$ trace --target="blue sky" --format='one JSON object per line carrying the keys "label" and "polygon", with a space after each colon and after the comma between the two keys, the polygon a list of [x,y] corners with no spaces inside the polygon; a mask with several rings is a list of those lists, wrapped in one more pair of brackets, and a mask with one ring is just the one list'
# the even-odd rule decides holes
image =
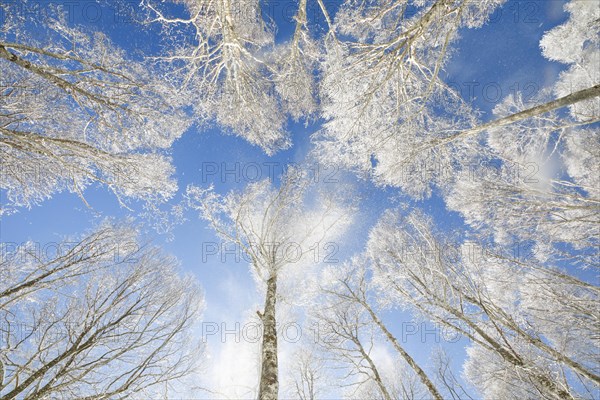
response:
{"label": "blue sky", "polygon": [[[484,112],[482,120],[488,120],[493,107],[515,88],[535,92],[553,83],[562,67],[543,58],[539,48],[539,41],[544,32],[566,20],[562,0],[538,1],[510,1],[494,14],[492,22],[479,29],[462,31],[457,50],[446,69],[445,79],[460,88],[463,96]],[[269,164],[278,175],[289,162],[302,162],[310,148],[310,135],[319,128],[318,122],[308,125],[289,123],[294,147],[269,157],[256,147],[235,136],[221,134],[217,128],[201,131],[194,127],[176,142],[171,150],[180,191],[173,203],[180,201],[187,184],[207,185],[212,183],[219,192],[242,188],[251,181],[257,164],[262,168],[262,177],[267,176]],[[175,227],[172,237],[149,230],[147,234],[159,245],[178,257],[184,270],[197,276],[205,290],[207,305],[204,320],[217,322],[242,319],[249,307],[260,300],[245,262],[221,262],[219,255],[206,256],[203,263],[203,250],[209,242],[220,242],[206,225],[192,212],[187,212],[187,221]],[[141,211],[140,205],[134,204],[131,211],[120,207],[115,197],[102,187],[92,187],[85,192],[85,198],[94,209],[88,209],[76,195],[61,192],[40,205],[3,217],[0,223],[0,241],[18,244],[29,240],[39,243],[42,248],[65,237],[79,234],[91,229],[104,218],[138,217]],[[319,165],[323,175],[355,184],[362,200],[360,214],[348,240],[339,244],[339,260],[362,250],[369,229],[385,209],[408,200],[396,190],[376,188],[368,182],[357,179],[346,173]],[[114,24],[110,18],[100,18],[100,28],[127,50],[142,49],[153,51],[157,49],[151,33],[138,36],[139,27],[132,24]],[[420,207],[434,218],[446,231],[465,230],[459,215],[446,211],[442,200],[435,193],[432,198],[419,202],[411,201],[412,206]],[[408,349],[420,362],[427,363],[431,342],[422,344],[418,334],[408,340]],[[276,39],[283,40],[290,34],[290,25],[277,10],[284,10],[286,2],[281,1],[274,9],[275,22],[280,26]],[[394,332],[402,337],[400,319],[408,320],[409,316],[395,312],[385,316]],[[460,348],[465,343],[461,342],[451,348],[460,357]],[[236,172],[221,176],[225,168]]]}

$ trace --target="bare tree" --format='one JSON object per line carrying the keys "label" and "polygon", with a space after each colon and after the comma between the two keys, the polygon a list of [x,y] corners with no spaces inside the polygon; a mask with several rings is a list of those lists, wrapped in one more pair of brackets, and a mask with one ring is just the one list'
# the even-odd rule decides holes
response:
{"label": "bare tree", "polygon": [[147,397],[165,397],[172,391],[172,383],[193,373],[201,358],[201,349],[192,342],[189,336],[204,302],[196,282],[192,277],[180,277],[175,259],[161,253],[159,249],[143,245],[127,230],[105,227],[85,238],[64,254],[47,261],[27,250],[18,252],[8,260],[10,278],[2,288],[2,356],[4,379],[0,388],[0,398],[5,400],[17,398],[36,399],[52,397],[85,399]]}
{"label": "bare tree", "polygon": [[[385,342],[389,337],[381,338],[381,327],[374,323],[366,309],[350,297],[327,292],[319,309],[313,312],[315,323],[318,327],[317,343],[322,349],[329,368],[341,372],[337,385],[344,389],[346,399],[360,399],[408,400],[431,397],[431,391],[422,382],[422,377],[418,377],[418,368],[408,363],[402,351],[395,354],[385,346]],[[334,287],[336,282],[330,282]],[[332,277],[328,276],[325,281]]]}
{"label": "bare tree", "polygon": [[[597,98],[600,94],[598,66],[598,10],[590,2],[573,2],[565,7],[572,15],[567,22],[547,33],[540,45],[546,58],[569,64],[569,68],[556,83],[553,97],[548,93],[536,104],[516,108],[487,123],[478,122],[477,112],[439,77],[458,28],[480,26],[502,1],[451,1],[419,2],[416,12],[405,2],[345,2],[336,16],[335,28],[346,40],[333,39],[326,41],[327,53],[322,64],[322,114],[327,120],[316,138],[316,153],[323,159],[370,176],[376,184],[400,187],[407,194],[417,198],[430,196],[432,187],[445,188],[453,183],[451,177],[489,155],[490,148],[481,145],[481,133],[489,133],[527,119],[541,120],[554,118],[553,124],[545,124],[544,137],[565,128],[597,122],[599,113]],[[527,140],[534,141],[541,129],[522,132],[519,124],[504,132],[505,143],[515,142],[518,135],[528,134]],[[552,111],[569,106],[571,118],[560,118],[549,115]]]}
{"label": "bare tree", "polygon": [[[368,249],[372,262],[375,283],[387,302],[409,305],[424,316],[463,335],[471,341],[474,347],[469,376],[483,392],[491,396],[499,396],[504,390],[494,391],[503,385],[494,381],[500,367],[506,375],[511,389],[504,395],[516,397],[525,392],[534,392],[545,398],[575,398],[577,390],[563,374],[573,374],[588,387],[599,385],[600,379],[594,366],[597,362],[584,348],[593,343],[597,307],[583,313],[578,309],[585,303],[589,309],[599,294],[596,287],[559,272],[549,266],[536,267],[502,254],[482,257],[483,251],[479,246],[467,244],[458,248],[437,234],[426,217],[418,212],[404,216],[400,213],[388,212],[371,234]],[[546,312],[564,312],[565,324],[559,329],[546,321],[539,310],[541,298],[537,294],[546,285],[550,286],[543,293],[557,300],[546,301]],[[490,359],[484,375],[480,361]]]}
{"label": "bare tree", "polygon": [[437,370],[436,373],[436,377],[440,385],[444,387],[453,400],[467,399],[474,400],[474,399],[460,382],[454,373],[454,369],[451,365],[451,360],[441,347],[434,355],[435,366]]}
{"label": "bare tree", "polygon": [[[12,206],[29,206],[50,197],[54,193],[66,189],[83,197],[83,189],[92,182],[104,184],[123,202],[124,198],[135,198],[151,201],[168,200],[176,190],[176,184],[171,178],[173,171],[169,158],[156,151],[168,148],[191,124],[181,108],[184,100],[150,63],[135,58],[113,44],[105,34],[75,27],[66,20],[66,8],[56,3],[44,4],[26,0],[19,5],[7,3],[0,6],[7,19],[0,31],[0,64],[3,72],[0,78],[0,187],[7,191],[8,203],[3,205],[3,212],[9,211]],[[46,7],[37,20],[36,14],[18,11]]]}
{"label": "bare tree", "polygon": [[392,396],[380,370],[372,355],[375,338],[373,334],[373,326],[366,321],[359,307],[355,305],[339,302],[334,302],[322,308],[317,317],[319,332],[319,344],[328,352],[332,354],[335,360],[345,366],[346,371],[342,378],[341,386],[350,388],[349,398],[358,398],[368,394],[370,398],[378,398],[386,400],[392,400]]}
{"label": "bare tree", "polygon": [[379,315],[378,310],[371,305],[368,299],[369,285],[366,276],[367,272],[366,267],[367,260],[355,258],[336,272],[338,278],[336,282],[330,282],[328,287],[323,288],[324,292],[333,298],[332,302],[338,300],[346,304],[352,304],[358,306],[370,319],[373,326],[380,330],[380,331],[397,352],[397,354],[419,378],[421,384],[426,387],[431,397],[438,400],[442,400],[443,398],[435,384],[413,358],[404,348],[397,339],[386,326]]}
{"label": "bare tree", "polygon": [[295,168],[290,168],[277,189],[267,180],[251,184],[241,193],[232,192],[224,197],[216,194],[212,188],[204,189],[192,186],[188,188],[187,194],[191,207],[199,210],[202,218],[206,219],[221,238],[238,246],[250,259],[252,272],[257,282],[265,288],[265,300],[263,312],[258,311],[263,327],[261,368],[258,398],[262,400],[277,399],[279,387],[277,349],[276,306],[277,299],[287,294],[278,292],[278,285],[295,270],[300,270],[304,275],[307,271],[302,269],[314,263],[314,254],[309,248],[335,239],[344,232],[351,218],[350,209],[336,196],[327,196],[319,199],[317,207],[313,209],[309,206],[308,197],[311,178],[307,173]]}
{"label": "bare tree", "polygon": [[130,263],[140,250],[135,230],[124,224],[119,225],[104,225],[80,240],[67,240],[49,245],[43,250],[39,244],[31,242],[26,243],[16,248],[11,248],[11,243],[3,243],[0,249],[2,256],[0,262],[2,273],[2,284],[0,288],[0,308],[5,309],[17,302],[23,302],[30,296],[34,296],[40,291],[62,290],[64,286],[72,283],[80,277],[110,266]]}
{"label": "bare tree", "polygon": [[328,384],[327,373],[327,368],[325,360],[317,353],[317,349],[307,347],[302,348],[294,353],[292,364],[289,369],[290,381],[288,392],[296,398],[300,400],[316,400],[324,396],[323,391],[324,387]]}

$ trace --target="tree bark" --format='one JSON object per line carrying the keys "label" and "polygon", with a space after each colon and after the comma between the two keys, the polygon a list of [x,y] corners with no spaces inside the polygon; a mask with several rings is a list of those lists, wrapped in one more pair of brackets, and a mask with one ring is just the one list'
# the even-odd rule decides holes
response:
{"label": "tree bark", "polygon": [[384,400],[393,400],[389,393],[373,360],[368,353],[364,348],[358,337],[353,337],[351,340],[354,342],[364,360],[368,363],[369,367],[373,374],[372,378],[377,385],[382,395]]}
{"label": "tree bark", "polygon": [[0,57],[14,63],[27,70],[38,75],[51,82],[72,96],[74,92],[82,95],[98,103],[115,110],[129,111],[126,107],[113,101],[109,96],[99,95],[84,89],[76,84],[62,78],[58,74],[54,74],[30,62],[7,50],[4,44],[0,44]]}
{"label": "tree bark", "polygon": [[267,287],[264,311],[261,316],[263,328],[262,357],[262,363],[258,399],[261,400],[277,400],[278,396],[278,374],[277,341],[276,318],[275,310],[276,304],[276,295],[277,277],[275,273],[267,280]]}
{"label": "tree bark", "polygon": [[427,388],[434,400],[444,400],[434,384],[425,372],[416,362],[404,349],[379,318],[368,304],[363,303],[363,307],[365,307],[373,320],[380,329],[381,329],[393,346],[407,363],[417,374],[420,380]]}
{"label": "tree bark", "polygon": [[383,322],[367,302],[364,291],[359,296],[345,281],[344,284],[354,300],[358,302],[369,314],[374,323],[379,327],[396,350],[407,363],[417,374],[422,384],[427,387],[433,399],[438,400],[444,400],[434,384],[426,373],[417,363],[405,350],[387,328]]}
{"label": "tree bark", "polygon": [[457,139],[476,134],[488,129],[496,128],[511,124],[528,118],[538,116],[573,104],[600,96],[600,83],[589,88],[581,90],[555,100],[509,115],[469,129],[461,132],[455,135],[441,141],[441,144],[453,141]]}

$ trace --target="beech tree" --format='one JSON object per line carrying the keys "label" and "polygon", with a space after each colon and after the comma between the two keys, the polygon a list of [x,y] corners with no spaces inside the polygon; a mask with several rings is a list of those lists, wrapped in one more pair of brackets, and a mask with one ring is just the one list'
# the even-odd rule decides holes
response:
{"label": "beech tree", "polygon": [[169,157],[157,151],[168,148],[191,124],[181,108],[185,99],[145,60],[135,58],[112,43],[106,35],[68,22],[66,7],[54,3],[46,4],[26,0],[18,5],[9,2],[1,5],[5,20],[0,31],[0,63],[2,70],[0,81],[0,188],[8,192],[1,212],[9,212],[11,208],[36,204],[62,190],[68,190],[83,197],[84,188],[93,182],[101,183],[116,194],[122,204],[128,198],[150,201],[165,201],[176,192],[176,184],[171,177],[173,170]]}
{"label": "beech tree", "polygon": [[104,225],[80,240],[66,240],[62,243],[55,243],[41,248],[39,243],[28,242],[16,247],[9,243],[2,243],[1,252],[2,289],[0,293],[0,308],[4,309],[17,302],[24,302],[30,296],[35,296],[38,291],[53,290],[59,291],[62,287],[71,283],[79,277],[103,268],[112,263],[127,263],[139,250],[139,246],[135,240],[136,234],[135,230],[125,225]]}
{"label": "beech tree", "polygon": [[[425,149],[412,157],[412,149],[427,141],[464,129],[475,123],[474,112],[440,77],[452,42],[456,39],[458,28],[480,26],[502,1],[441,1],[405,2],[378,1],[372,2],[346,1],[336,15],[334,26],[339,35],[326,42],[326,56],[323,62],[322,99],[323,115],[326,121],[316,141],[316,152],[323,160],[334,161],[345,167],[370,176],[378,184],[399,187],[416,197],[429,196],[432,184],[443,184],[450,178],[428,166],[435,165],[442,171],[450,167],[462,157],[464,142],[430,152]],[[426,171],[422,180],[407,181],[406,177],[420,171]]]}
{"label": "beech tree", "polygon": [[[263,330],[257,398],[271,400],[289,392],[302,399],[319,398],[337,373],[344,396],[357,399],[472,398],[462,383],[469,382],[482,397],[492,399],[573,399],[597,397],[600,384],[598,288],[578,272],[598,267],[600,208],[600,135],[600,9],[595,1],[573,0],[566,2],[567,21],[545,33],[539,44],[542,56],[565,66],[557,80],[530,97],[519,91],[503,99],[486,118],[442,78],[452,51],[458,48],[460,31],[481,27],[506,0],[347,0],[327,7],[322,0],[297,0],[289,38],[281,41],[262,1],[141,0],[142,22],[133,26],[160,46],[142,55],[116,45],[108,32],[73,24],[65,13],[69,5],[48,4],[42,18],[14,11],[15,2],[0,4],[3,19],[0,33],[0,189],[7,200],[0,205],[0,216],[39,203],[61,191],[71,191],[85,200],[85,188],[97,182],[113,192],[122,206],[133,200],[143,200],[166,231],[169,214],[155,209],[178,191],[167,150],[190,127],[214,126],[261,148],[269,156],[292,145],[287,122],[315,123],[311,156],[367,177],[376,185],[396,188],[392,201],[421,200],[436,194],[463,219],[460,236],[439,229],[428,215],[401,207],[384,212],[369,236],[365,251],[344,264],[321,271],[322,251],[334,248],[352,221],[352,195],[317,186],[305,171],[293,168],[275,182],[265,180],[223,195],[212,187],[188,186],[185,200],[225,243],[234,244],[247,257],[250,272],[264,295],[264,307],[257,311]],[[0,399],[171,397],[172,383],[191,374],[203,353],[189,338],[203,303],[194,280],[178,275],[175,260],[139,240],[135,228],[105,225],[82,239],[62,243],[49,258],[31,243],[12,250],[1,246],[0,273]],[[461,377],[442,351],[433,365],[421,365],[395,335],[385,312],[400,308],[464,337],[468,343]],[[317,350],[299,348],[290,388],[281,388],[277,323],[283,316],[282,302],[306,307],[309,321],[318,325]],[[16,3],[37,10],[41,2],[25,0]],[[185,208],[181,203],[171,210],[183,221]],[[320,13],[321,22],[308,18],[311,5]],[[515,245],[531,248],[533,253],[513,253]]]}
{"label": "beech tree", "polygon": [[[249,257],[253,277],[265,290],[264,310],[258,312],[263,327],[262,334],[261,367],[258,399],[277,399],[279,390],[276,315],[277,300],[287,296],[293,302],[293,288],[298,286],[297,277],[308,283],[308,267],[315,264],[315,247],[331,243],[343,233],[351,220],[351,208],[336,195],[323,193],[323,197],[318,196],[313,208],[310,199],[312,178],[307,172],[290,167],[277,187],[267,179],[250,185],[242,192],[232,192],[224,196],[217,194],[212,187],[205,189],[193,186],[188,187],[187,194],[189,205],[197,210],[223,240],[234,244]],[[286,277],[291,277],[290,281],[286,283]]]}
{"label": "beech tree", "polygon": [[[598,35],[600,31],[600,10],[592,3],[584,1],[570,1],[563,7],[569,14],[568,20],[561,25],[554,28],[546,33],[540,42],[540,46],[545,57],[553,61],[557,61],[569,65],[568,69],[560,74],[558,81],[554,85],[554,92],[557,97],[567,96],[571,93],[587,89],[596,86],[596,97],[600,95],[598,87],[600,76],[597,66],[600,61],[600,39]],[[569,104],[569,110],[571,115],[576,121],[589,123],[598,120],[600,115],[600,106],[597,99],[591,98]]]}
{"label": "beech tree", "polygon": [[380,369],[374,361],[372,353],[374,339],[370,327],[361,317],[363,316],[356,307],[349,306],[345,304],[333,304],[320,313],[318,318],[320,331],[333,333],[333,335],[326,335],[322,340],[322,344],[329,352],[333,353],[340,362],[348,366],[348,371],[342,378],[345,386],[349,386],[352,390],[348,394],[348,398],[356,398],[366,394],[371,398],[381,398],[390,400],[391,396]]}
{"label": "beech tree", "polygon": [[[555,100],[549,95],[539,99],[543,103],[516,109],[487,123],[477,122],[477,112],[440,78],[446,56],[460,27],[474,28],[482,25],[490,14],[502,1],[469,2],[437,1],[416,3],[417,12],[409,17],[405,14],[412,9],[406,2],[345,3],[336,16],[336,26],[341,36],[351,40],[332,39],[326,42],[327,52],[322,65],[322,113],[327,120],[315,138],[316,152],[321,158],[369,176],[377,184],[398,187],[415,198],[428,197],[435,186],[445,189],[452,183],[454,175],[468,169],[478,157],[488,155],[488,148],[480,146],[481,134],[533,117],[547,118],[547,113],[569,106],[574,114],[571,123],[556,119],[555,128],[593,123],[598,120],[597,101],[600,91],[597,69],[598,45],[598,9],[588,2],[575,2],[566,9],[571,12],[571,20],[547,34],[542,41],[543,54],[550,59],[571,64],[569,70],[561,74],[555,90]],[[566,46],[562,40],[565,36],[569,38]],[[519,131],[515,125],[511,130]]]}
{"label": "beech tree", "polygon": [[388,350],[378,332],[381,328],[374,323],[365,308],[353,300],[335,295],[327,297],[314,312],[314,320],[318,327],[317,343],[325,353],[321,356],[328,361],[329,367],[340,372],[337,384],[343,391],[344,398],[353,399],[377,399],[392,400],[424,398],[430,397],[432,393],[423,386],[414,369],[406,364],[406,360],[398,354],[388,357]]}
{"label": "beech tree", "polygon": [[319,355],[314,347],[314,343],[299,349],[293,355],[294,360],[288,371],[290,381],[288,391],[290,395],[301,400],[315,400],[325,396],[324,391],[330,386],[331,382],[329,378],[325,360]]}
{"label": "beech tree", "polygon": [[[351,260],[347,265],[328,272],[331,275],[322,280],[330,283],[322,289],[329,298],[329,303],[342,304],[344,309],[354,307],[367,317],[365,325],[371,325],[374,330],[379,332],[389,343],[397,353],[397,357],[406,364],[405,370],[409,370],[413,372],[405,375],[418,379],[428,393],[427,396],[439,400],[444,399],[436,385],[424,370],[405,349],[384,323],[376,306],[372,305],[371,296],[371,286],[367,279],[366,260],[359,257]],[[397,383],[403,386],[413,387],[412,391],[402,390],[406,394],[414,391],[414,382],[400,378]],[[356,335],[345,338],[353,341],[361,339]],[[390,394],[386,395],[387,389],[382,388],[382,393],[386,399]],[[343,323],[348,323],[348,318],[342,318]],[[339,329],[335,327],[334,331],[339,335]],[[380,381],[378,385],[385,385]],[[378,378],[376,373],[373,378]],[[348,325],[343,329],[349,329]]]}
{"label": "beech tree", "polygon": [[212,119],[220,126],[260,147],[269,155],[291,145],[289,134],[285,129],[287,114],[296,119],[307,119],[315,110],[315,85],[313,73],[318,56],[318,49],[307,28],[306,0],[299,1],[293,38],[288,42],[274,46],[274,26],[264,19],[260,1],[231,2],[223,0],[217,2],[188,0],[182,2],[186,10],[186,16],[173,16],[168,13],[168,5],[148,0],[143,2],[149,14],[148,22],[161,24],[168,33],[166,37],[168,53],[160,59],[172,72],[174,77],[192,93],[196,93],[199,100],[194,106],[196,117],[201,121]]}
{"label": "beech tree", "polygon": [[203,300],[196,282],[190,277],[180,276],[175,259],[162,253],[158,248],[144,245],[129,228],[105,226],[78,242],[62,242],[57,248],[57,254],[49,258],[27,245],[3,255],[3,271],[7,275],[0,286],[2,340],[1,357],[4,378],[0,385],[0,398],[7,400],[17,398],[38,399],[51,397],[93,399],[97,398],[166,397],[172,390],[171,384],[193,372],[201,359],[201,348],[193,343],[190,334],[203,306]]}
{"label": "beech tree", "polygon": [[[547,89],[528,101],[524,101],[521,94],[508,97],[494,109],[495,120],[451,137],[445,142],[457,141],[480,132],[486,132],[486,155],[471,160],[471,167],[459,174],[448,192],[447,201],[449,208],[461,212],[469,224],[493,236],[499,244],[518,241],[535,243],[537,255],[541,261],[568,260],[573,267],[597,267],[597,260],[593,255],[598,245],[597,227],[599,220],[599,194],[597,177],[589,172],[600,162],[599,139],[594,125],[599,119],[600,73],[596,67],[600,46],[598,38],[600,12],[593,4],[583,1],[572,1],[564,7],[571,14],[565,23],[547,32],[540,44],[545,57],[568,64],[569,68],[561,73],[552,90],[559,98],[544,104],[543,100],[550,96]],[[558,109],[569,106],[569,113],[561,113]]]}
{"label": "beech tree", "polygon": [[[430,220],[420,213],[414,212],[407,215],[398,211],[389,211],[372,231],[367,248],[373,274],[373,283],[377,286],[383,304],[409,307],[419,314],[468,338],[472,344],[466,364],[467,377],[487,397],[520,398],[534,394],[543,398],[576,398],[597,389],[600,379],[594,366],[598,358],[590,354],[597,345],[591,343],[596,335],[594,325],[598,315],[591,302],[597,302],[598,288],[565,273],[551,265],[539,265],[533,260],[522,260],[504,252],[487,251],[473,242],[458,246],[436,232]],[[562,322],[548,321],[548,315],[560,313]],[[583,387],[573,384],[574,380],[582,383]]]}

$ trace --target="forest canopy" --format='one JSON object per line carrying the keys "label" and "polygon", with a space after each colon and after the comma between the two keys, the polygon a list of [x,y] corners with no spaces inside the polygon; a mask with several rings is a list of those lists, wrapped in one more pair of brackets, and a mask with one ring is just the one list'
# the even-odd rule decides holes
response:
{"label": "forest canopy", "polygon": [[600,234],[600,4],[593,0],[305,0],[274,2],[225,0],[55,1],[16,0],[0,5],[0,399],[240,398],[277,399],[600,399],[600,288],[598,280]]}

